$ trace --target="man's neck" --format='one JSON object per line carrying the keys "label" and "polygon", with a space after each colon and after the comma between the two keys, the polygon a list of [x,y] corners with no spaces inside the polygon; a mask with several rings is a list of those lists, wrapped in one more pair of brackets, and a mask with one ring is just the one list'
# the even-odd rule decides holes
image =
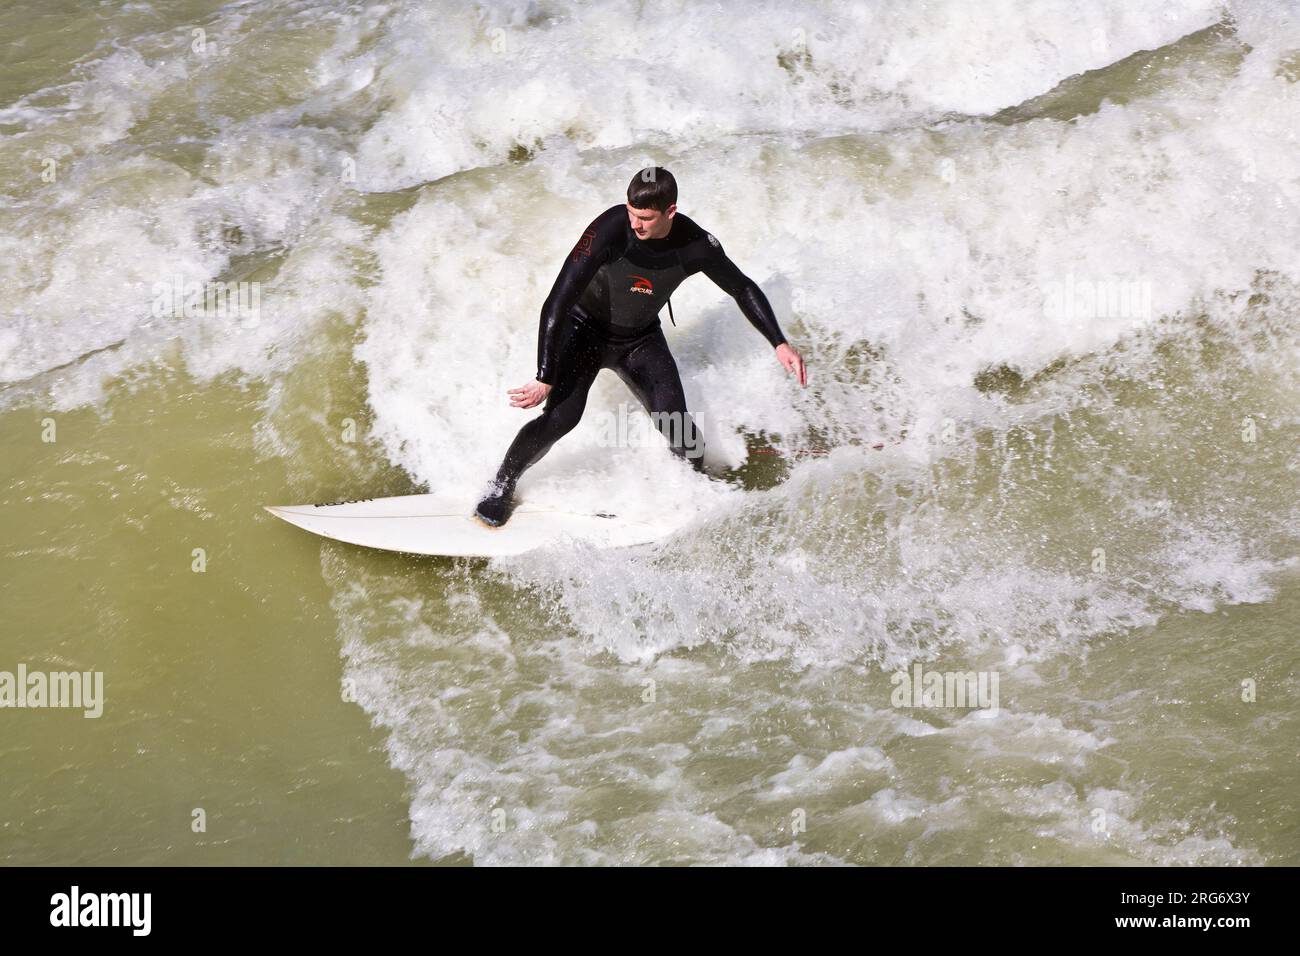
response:
{"label": "man's neck", "polygon": [[670,219],[667,231],[661,236],[651,236],[639,241],[647,243],[652,243],[661,242],[667,239],[671,236],[676,217],[676,215]]}

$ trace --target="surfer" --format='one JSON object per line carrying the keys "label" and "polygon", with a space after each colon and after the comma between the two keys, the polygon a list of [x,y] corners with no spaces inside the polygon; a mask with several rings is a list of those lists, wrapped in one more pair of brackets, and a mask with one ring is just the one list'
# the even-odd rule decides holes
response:
{"label": "surfer", "polygon": [[594,377],[603,368],[613,369],[648,412],[674,453],[702,471],[704,443],[687,409],[679,373],[664,336],[658,315],[674,290],[687,277],[701,271],[734,299],[745,316],[775,350],[775,358],[805,386],[808,377],[802,356],[787,343],[763,291],[728,258],[716,238],[677,210],[677,183],[664,167],[647,167],[634,176],[627,190],[627,203],[610,207],[591,223],[572,250],[541,309],[536,380],[507,391],[512,406],[527,409],[546,401],[544,412],[524,425],[510,446],[489,491],[476,508],[477,518],[494,527],[505,523],[514,509],[513,492],[522,473],[546,454],[556,441],[579,424]]}

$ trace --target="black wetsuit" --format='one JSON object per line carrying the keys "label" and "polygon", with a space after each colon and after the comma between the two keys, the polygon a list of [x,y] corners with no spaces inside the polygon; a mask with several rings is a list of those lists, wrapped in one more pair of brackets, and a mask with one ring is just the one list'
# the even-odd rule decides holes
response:
{"label": "black wetsuit", "polygon": [[591,223],[571,252],[543,306],[539,328],[537,381],[553,385],[541,415],[522,426],[498,471],[494,491],[480,507],[480,515],[492,521],[491,499],[508,500],[520,475],[547,453],[556,441],[576,426],[582,415],[590,387],[601,368],[613,369],[647,410],[675,453],[700,469],[704,443],[690,417],[676,364],[669,350],[658,315],[676,287],[689,276],[701,271],[736,300],[743,313],[775,349],[786,340],[763,292],[725,254],[717,240],[682,213],[675,214],[667,237],[642,241],[632,230],[626,204],[610,207]]}

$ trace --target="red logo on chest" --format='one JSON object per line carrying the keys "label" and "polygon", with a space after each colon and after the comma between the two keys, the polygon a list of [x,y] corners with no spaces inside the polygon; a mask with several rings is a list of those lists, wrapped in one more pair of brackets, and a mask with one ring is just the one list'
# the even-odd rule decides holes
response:
{"label": "red logo on chest", "polygon": [[629,292],[653,295],[653,285],[650,279],[643,276],[632,274],[630,278],[636,280],[630,288],[629,286]]}

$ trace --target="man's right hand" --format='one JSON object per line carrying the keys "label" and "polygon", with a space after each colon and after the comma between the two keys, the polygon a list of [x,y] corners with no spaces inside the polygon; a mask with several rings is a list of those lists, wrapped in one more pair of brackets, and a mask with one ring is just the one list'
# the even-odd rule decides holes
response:
{"label": "man's right hand", "polygon": [[546,400],[551,390],[551,385],[534,380],[520,387],[508,390],[511,406],[521,408],[531,408]]}

